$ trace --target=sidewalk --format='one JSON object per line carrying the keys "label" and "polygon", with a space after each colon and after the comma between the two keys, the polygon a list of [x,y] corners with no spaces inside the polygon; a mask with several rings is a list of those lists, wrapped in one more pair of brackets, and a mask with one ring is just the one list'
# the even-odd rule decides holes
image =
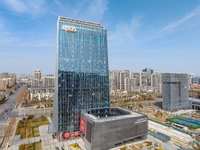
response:
{"label": "sidewalk", "polygon": [[52,121],[48,116],[47,118],[50,124],[51,122],[52,124]]}
{"label": "sidewalk", "polygon": [[73,140],[61,141],[59,143],[57,139],[53,139],[52,134],[47,133],[48,127],[48,125],[42,125],[44,126],[40,126],[39,128],[42,144],[42,146],[43,150],[56,150],[56,146],[57,147],[61,149],[61,147],[64,147],[66,149],[75,150],[75,148],[68,146],[76,143],[80,146],[80,147],[82,150],[86,150],[84,146],[84,143],[82,139],[81,138]]}
{"label": "sidewalk", "polygon": [[13,148],[8,150],[17,150],[18,149],[20,145],[25,144],[29,144],[33,143],[38,142],[41,140],[41,137],[32,137],[34,138],[30,138],[22,139],[13,143],[12,147]]}
{"label": "sidewalk", "polygon": [[16,120],[14,128],[12,130],[12,134],[10,138],[9,139],[8,145],[9,145],[11,146],[7,149],[10,150],[11,150],[13,143],[15,134],[19,120]]}

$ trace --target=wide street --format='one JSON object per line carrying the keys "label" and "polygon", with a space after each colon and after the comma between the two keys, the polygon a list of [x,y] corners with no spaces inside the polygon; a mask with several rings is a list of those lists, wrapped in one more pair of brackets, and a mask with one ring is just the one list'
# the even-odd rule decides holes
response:
{"label": "wide street", "polygon": [[[7,97],[5,101],[1,104],[0,105],[0,131],[3,131],[4,127],[9,124],[9,119],[14,116],[16,116],[15,105],[16,107],[16,100],[18,96],[24,87],[24,84],[21,84],[19,88],[12,92],[12,94]],[[5,137],[3,144],[1,148],[1,149],[5,149],[7,148],[8,140],[9,142],[9,137]],[[3,138],[2,136],[0,139],[0,142],[2,142]],[[14,123],[11,127],[12,129],[13,127]]]}
{"label": "wide street", "polygon": [[17,109],[15,107],[16,103],[16,99],[24,87],[24,84],[21,84],[23,85],[19,85],[21,86],[9,96],[6,99],[1,105],[0,103],[0,131],[2,130],[5,124],[8,124],[9,120],[10,117],[15,116],[16,116],[16,111],[13,110]]}

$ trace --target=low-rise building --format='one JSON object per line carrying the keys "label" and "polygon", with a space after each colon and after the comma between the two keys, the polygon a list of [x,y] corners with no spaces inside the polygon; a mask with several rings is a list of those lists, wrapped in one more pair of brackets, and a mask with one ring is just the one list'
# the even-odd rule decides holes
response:
{"label": "low-rise building", "polygon": [[53,99],[54,97],[54,91],[52,87],[32,87],[31,90],[30,94],[31,92],[31,100],[36,99],[40,100],[45,99]]}
{"label": "low-rise building", "polygon": [[[142,140],[144,140],[147,138],[148,128],[148,120],[147,115],[142,114],[118,107],[112,107],[109,111],[101,109],[94,109],[86,112],[82,112],[81,116],[80,129],[84,137],[85,142],[84,145],[87,150],[105,150],[119,146],[124,144],[131,143]],[[101,113],[101,112],[105,112],[103,111],[107,111],[107,113]],[[100,115],[104,114],[104,116]]]}
{"label": "low-rise building", "polygon": [[31,100],[36,99],[40,100],[45,99],[53,99],[54,97],[54,92],[55,76],[53,75],[46,75],[42,77],[41,76],[41,71],[39,70],[35,70],[34,73],[34,78],[32,80],[32,84],[30,92],[31,94]]}

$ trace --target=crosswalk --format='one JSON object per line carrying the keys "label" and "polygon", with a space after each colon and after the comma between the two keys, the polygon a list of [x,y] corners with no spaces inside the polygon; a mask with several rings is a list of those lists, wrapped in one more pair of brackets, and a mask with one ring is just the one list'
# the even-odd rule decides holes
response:
{"label": "crosswalk", "polygon": [[8,122],[10,121],[4,121],[6,122],[2,122],[1,121],[0,126],[8,125],[9,123]]}
{"label": "crosswalk", "polygon": [[1,104],[0,107],[0,114],[4,112],[6,108],[7,109],[10,105],[9,103],[3,103],[5,104]]}

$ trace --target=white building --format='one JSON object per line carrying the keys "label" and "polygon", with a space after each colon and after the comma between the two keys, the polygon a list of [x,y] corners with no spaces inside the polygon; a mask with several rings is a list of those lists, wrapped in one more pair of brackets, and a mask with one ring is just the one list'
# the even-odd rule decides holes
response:
{"label": "white building", "polygon": [[41,71],[39,70],[35,70],[34,73],[34,78],[37,79],[41,79]]}
{"label": "white building", "polygon": [[34,79],[32,79],[31,95],[31,99],[40,99],[38,100],[47,99],[53,99],[54,95],[55,76],[51,75],[48,75],[41,77],[41,71],[39,70],[35,70],[34,73]]}
{"label": "white building", "polygon": [[160,74],[157,72],[153,72],[151,75],[151,83],[152,91],[155,93],[160,93]]}
{"label": "white building", "polygon": [[49,76],[47,75],[42,77],[43,85],[45,87],[54,87],[55,83],[55,76]]}
{"label": "white building", "polygon": [[125,90],[125,85],[124,81],[126,81],[124,79],[128,77],[130,77],[130,73],[129,70],[123,70],[125,71],[121,71],[120,74],[120,88],[121,90]]}
{"label": "white building", "polygon": [[160,93],[163,93],[163,76],[164,72],[161,72],[160,75],[160,88],[159,86],[160,90]]}
{"label": "white building", "polygon": [[110,88],[109,86],[110,92],[111,94],[113,90],[114,92],[116,89],[116,81],[115,83],[116,79],[112,77],[110,77],[109,80],[109,84]]}
{"label": "white building", "polygon": [[135,78],[126,77],[124,80],[124,85],[125,89],[124,90],[128,91],[132,91],[133,90],[135,86],[136,80]]}

